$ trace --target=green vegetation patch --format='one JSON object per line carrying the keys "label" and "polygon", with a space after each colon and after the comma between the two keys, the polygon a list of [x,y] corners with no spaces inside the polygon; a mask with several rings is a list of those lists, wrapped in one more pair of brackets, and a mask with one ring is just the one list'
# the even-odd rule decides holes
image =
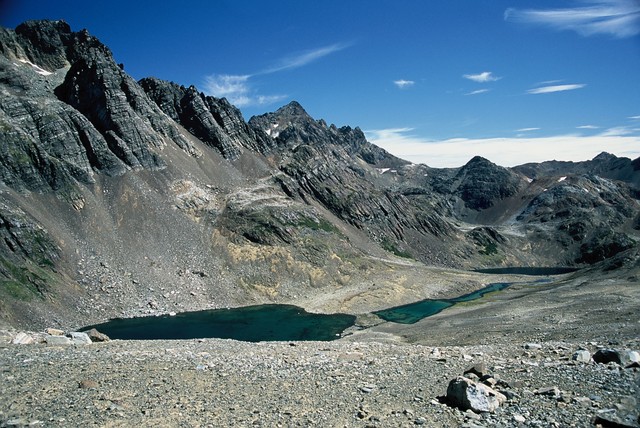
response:
{"label": "green vegetation patch", "polygon": [[485,244],[483,249],[479,250],[479,253],[483,255],[493,255],[498,253],[498,249],[496,243],[494,242],[489,242]]}
{"label": "green vegetation patch", "polygon": [[45,293],[48,291],[53,280],[50,273],[44,269],[34,265],[19,266],[4,258],[0,257],[0,290],[8,296],[20,300],[24,300],[28,301],[35,297],[44,298]]}
{"label": "green vegetation patch", "polygon": [[389,252],[390,252],[399,257],[404,258],[412,259],[414,257],[409,252],[399,249],[394,243],[387,239],[383,239],[381,243],[382,248]]}

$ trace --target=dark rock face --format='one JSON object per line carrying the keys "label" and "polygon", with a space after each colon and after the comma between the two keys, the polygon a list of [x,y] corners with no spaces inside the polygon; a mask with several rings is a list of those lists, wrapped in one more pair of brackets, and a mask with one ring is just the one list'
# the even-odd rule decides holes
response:
{"label": "dark rock face", "polygon": [[562,247],[575,249],[573,262],[591,264],[601,261],[634,246],[634,241],[621,231],[627,224],[631,224],[635,215],[637,215],[638,203],[630,189],[622,183],[591,175],[589,176],[560,177],[529,203],[527,207],[516,219],[528,224],[544,225],[555,229],[556,233],[550,234],[550,238],[557,240]]}
{"label": "dark rock face", "polygon": [[273,138],[278,146],[292,148],[301,145],[312,145],[317,146],[336,145],[340,147],[350,156],[356,156],[374,166],[382,168],[400,167],[409,163],[396,157],[384,150],[367,142],[363,132],[358,128],[353,129],[347,126],[339,128],[334,125],[328,125],[322,120],[317,121],[310,117],[299,103],[294,101],[272,113],[251,117],[249,124],[253,129],[260,129]]}
{"label": "dark rock face", "polygon": [[233,106],[225,99],[217,99],[200,93],[192,86],[188,88],[172,83],[153,78],[144,78],[139,83],[150,98],[170,117],[183,126],[196,137],[220,151],[225,158],[233,160],[239,157],[243,149],[247,149],[265,153],[269,151],[273,142],[264,134],[258,130],[250,128],[243,119],[239,110]]}
{"label": "dark rock face", "polygon": [[[284,191],[292,197],[318,201],[339,218],[365,232],[376,242],[395,255],[418,257],[424,260],[447,259],[447,255],[436,256],[432,249],[427,249],[433,236],[439,236],[445,242],[455,236],[453,227],[437,213],[433,211],[430,203],[417,204],[393,188],[392,183],[383,173],[391,167],[401,168],[409,164],[366,142],[363,132],[349,127],[338,128],[323,121],[314,121],[298,103],[293,102],[273,113],[252,118],[249,124],[255,128],[263,129],[276,141],[279,158],[278,168],[288,177],[280,179]],[[408,250],[413,245],[414,251]]]}
{"label": "dark rock face", "polygon": [[513,196],[524,187],[524,180],[520,177],[507,169],[496,165],[484,158],[476,156],[460,169],[450,182],[448,188],[440,190],[453,193],[459,196],[464,202],[467,207],[474,210],[480,210],[488,208],[506,198]]}
{"label": "dark rock face", "polygon": [[110,150],[104,138],[83,115],[63,103],[53,100],[44,104],[29,96],[0,96],[0,154],[0,179],[9,185],[30,190],[61,189],[74,180],[84,183],[93,183],[93,167],[108,174],[115,175],[122,173],[126,167]]}
{"label": "dark rock face", "polygon": [[56,95],[62,100],[84,114],[105,138],[111,151],[129,167],[155,169],[164,167],[163,161],[153,150],[163,148],[170,140],[186,150],[191,149],[190,144],[180,133],[173,123],[148,98],[138,84],[119,67],[111,57],[98,50],[75,62],[67,74],[64,83],[56,89]]}
{"label": "dark rock face", "polygon": [[152,102],[148,99],[136,82],[123,72],[113,59],[110,50],[85,31],[73,34],[67,24],[61,21],[26,22],[14,31],[3,29],[0,38],[0,82],[5,89],[0,95],[0,113],[2,140],[2,168],[0,176],[5,183],[31,190],[61,189],[76,182],[91,183],[94,170],[110,175],[119,175],[131,168],[161,169],[164,164],[156,152],[170,142],[195,155],[196,151],[171,120]]}
{"label": "dark rock face", "polygon": [[538,164],[532,163],[522,165],[514,167],[513,170],[533,179],[552,175],[559,176],[571,174],[595,174],[603,178],[617,180],[627,182],[633,187],[640,188],[640,158],[633,161],[627,158],[615,156],[606,152],[602,152],[591,160],[582,162],[573,162],[551,161],[543,162]]}
{"label": "dark rock face", "polygon": [[33,220],[23,211],[0,202],[0,285],[0,295],[4,301],[8,299],[29,300],[35,296],[43,297],[51,285],[52,270],[61,257],[61,250],[55,243],[47,231]]}

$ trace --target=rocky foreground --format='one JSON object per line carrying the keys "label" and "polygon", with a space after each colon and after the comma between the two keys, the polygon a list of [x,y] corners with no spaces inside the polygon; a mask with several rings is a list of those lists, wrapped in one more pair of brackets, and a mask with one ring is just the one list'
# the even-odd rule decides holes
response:
{"label": "rocky foreground", "polygon": [[[180,341],[112,341],[100,343],[56,345],[42,343],[12,344],[17,332],[4,332],[0,353],[0,426],[314,426],[369,427],[421,426],[438,427],[465,426],[539,427],[638,426],[638,404],[640,397],[640,371],[637,359],[640,346],[638,338],[621,343],[571,342],[515,343],[506,345],[433,348],[429,346],[371,341],[364,334],[331,342],[296,342],[246,343],[229,340],[207,339]],[[450,382],[464,374],[468,385],[466,403],[453,408]],[[596,351],[611,348],[616,352]],[[484,396],[482,390],[494,391]]]}

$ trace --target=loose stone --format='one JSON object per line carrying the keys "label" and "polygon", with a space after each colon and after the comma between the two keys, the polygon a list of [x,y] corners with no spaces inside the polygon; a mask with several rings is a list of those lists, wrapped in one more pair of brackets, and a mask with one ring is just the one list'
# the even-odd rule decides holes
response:
{"label": "loose stone", "polygon": [[466,410],[470,409],[475,412],[492,412],[496,410],[500,404],[506,401],[506,397],[502,394],[487,386],[473,381],[462,376],[458,376],[457,378],[450,381],[447,391],[446,397],[449,403],[454,406]]}
{"label": "loose stone", "polygon": [[591,355],[589,351],[581,349],[582,350],[577,350],[572,356],[572,360],[578,362],[583,363],[587,363],[591,361]]}

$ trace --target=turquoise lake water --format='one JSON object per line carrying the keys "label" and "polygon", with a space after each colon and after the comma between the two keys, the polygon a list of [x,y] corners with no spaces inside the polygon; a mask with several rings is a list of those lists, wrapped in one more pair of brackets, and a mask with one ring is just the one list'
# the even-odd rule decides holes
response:
{"label": "turquoise lake water", "polygon": [[227,309],[220,309],[180,313],[173,316],[168,315],[115,319],[105,323],[87,327],[82,330],[87,330],[94,327],[99,331],[114,339],[151,340],[164,339],[225,338],[251,342],[266,341],[303,341],[307,340],[328,341],[336,339],[347,328],[355,324],[355,316],[344,314],[314,314],[292,305],[280,305],[270,304]]}
{"label": "turquoise lake water", "polygon": [[[83,328],[87,330],[93,327],[113,339],[147,340],[168,339],[223,338],[252,342],[267,341],[328,341],[338,339],[343,331],[355,324],[356,317],[348,314],[314,314],[294,305],[268,304],[226,309],[220,309],[180,313],[174,315],[152,316],[110,320],[104,323]],[[373,312],[385,321],[406,324],[413,324],[426,317],[434,315],[457,303],[475,300],[488,293],[502,290],[514,283],[493,283],[482,289],[451,299],[428,299],[409,304]],[[477,271],[485,273],[537,275],[547,276],[567,273],[576,270],[568,268],[497,268]]]}
{"label": "turquoise lake water", "polygon": [[434,315],[449,307],[461,302],[468,302],[479,298],[488,293],[503,290],[513,283],[494,283],[486,287],[459,297],[450,299],[427,299],[413,303],[386,309],[374,312],[374,314],[386,321],[405,324],[412,324],[417,322],[424,318]]}

